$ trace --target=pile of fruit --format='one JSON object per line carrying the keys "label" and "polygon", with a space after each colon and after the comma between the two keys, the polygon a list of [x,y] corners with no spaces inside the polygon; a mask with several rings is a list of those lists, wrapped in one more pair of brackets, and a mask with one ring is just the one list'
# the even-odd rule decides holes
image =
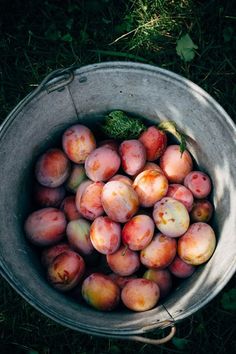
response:
{"label": "pile of fruit", "polygon": [[[212,216],[213,206],[208,199],[212,186],[210,178],[206,173],[193,169],[193,159],[184,146],[169,143],[166,132],[154,125],[147,127],[141,122],[134,139],[132,134],[138,125],[136,119],[127,120],[125,124],[135,122],[135,127],[131,128],[126,139],[120,136],[118,130],[109,135],[116,139],[96,141],[93,132],[84,125],[76,124],[68,128],[62,135],[62,148],[53,148],[48,150],[38,158],[35,165],[34,198],[35,210],[27,218],[25,225],[26,238],[40,250],[42,264],[46,271],[48,281],[59,291],[80,294],[81,300],[99,310],[106,311],[112,310],[120,304],[134,311],[145,311],[155,307],[159,300],[165,298],[174,288],[173,284],[176,279],[183,279],[191,276],[198,266],[208,261],[215,249],[216,241],[214,230],[208,223]],[[107,121],[104,131],[110,130]]]}

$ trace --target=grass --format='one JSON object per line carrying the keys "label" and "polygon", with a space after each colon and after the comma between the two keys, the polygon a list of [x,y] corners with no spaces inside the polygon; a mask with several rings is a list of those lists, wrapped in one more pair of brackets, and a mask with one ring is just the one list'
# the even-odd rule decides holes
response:
{"label": "grass", "polygon": [[[84,0],[78,1],[68,0],[34,1],[18,0],[6,1],[2,0],[0,4],[0,66],[0,116],[1,122],[18,102],[29,92],[52,70],[74,64],[78,66],[96,62],[112,60],[131,60],[149,63],[171,70],[184,76],[198,84],[214,97],[233,118],[236,112],[236,93],[235,78],[236,74],[235,55],[236,43],[235,22],[236,18],[232,1],[202,0],[151,0]],[[75,354],[90,353],[155,353],[227,353],[236,352],[235,329],[235,312],[222,305],[221,298],[236,286],[234,277],[222,292],[206,307],[178,325],[175,342],[169,343],[159,349],[139,343],[128,343],[116,340],[102,339],[74,332],[55,323],[39,313],[18,296],[4,280],[0,280],[0,353],[25,353],[32,354],[71,353]],[[187,32],[198,47],[194,53],[194,59],[188,62],[183,61],[176,53],[176,42]]]}

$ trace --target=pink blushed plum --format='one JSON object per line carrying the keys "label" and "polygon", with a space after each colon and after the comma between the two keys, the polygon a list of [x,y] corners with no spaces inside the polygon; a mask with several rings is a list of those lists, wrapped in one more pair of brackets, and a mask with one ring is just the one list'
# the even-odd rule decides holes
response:
{"label": "pink blushed plum", "polygon": [[139,139],[145,147],[148,161],[153,161],[159,158],[164,152],[166,148],[167,144],[167,137],[165,133],[154,126],[151,126],[145,131],[140,135]]}
{"label": "pink blushed plum", "polygon": [[24,227],[26,234],[26,236],[30,242],[38,246],[49,246],[58,243],[63,237],[65,233],[66,227],[67,222],[66,221],[65,214],[61,211],[55,208],[44,208],[34,212],[30,214],[26,220]]}
{"label": "pink blushed plum", "polygon": [[65,185],[67,190],[70,192],[75,194],[80,184],[86,179],[87,179],[85,171],[85,169],[82,165],[74,164],[73,163],[69,177],[67,180]]}
{"label": "pink blushed plum", "polygon": [[187,230],[189,226],[190,222],[190,218],[187,210],[185,206],[179,201],[169,197],[165,197],[155,204],[153,212],[153,218],[157,227],[161,232],[167,236],[172,237],[179,237],[184,234]]}
{"label": "pink blushed plum", "polygon": [[185,206],[188,211],[189,212],[190,212],[193,206],[193,203],[194,199],[192,194],[190,190],[184,186],[180,184],[170,184],[168,190],[166,197],[170,197],[175,199],[181,202]]}
{"label": "pink blushed plum", "polygon": [[55,188],[51,188],[43,186],[37,183],[34,187],[33,196],[34,200],[38,207],[59,207],[66,194],[65,187],[61,186]]}
{"label": "pink blushed plum", "polygon": [[85,218],[91,220],[93,220],[104,213],[104,210],[102,204],[101,198],[104,185],[104,183],[102,182],[94,182],[87,180],[81,184],[77,190],[75,204],[76,202],[76,207],[81,215]]}
{"label": "pink blushed plum", "polygon": [[110,254],[115,252],[119,248],[121,240],[121,228],[119,224],[106,216],[100,216],[95,219],[92,224],[90,230],[90,238],[94,248],[99,252],[103,254]]}
{"label": "pink blushed plum", "polygon": [[146,170],[137,175],[134,181],[133,186],[134,189],[138,195],[139,201],[141,206],[146,207],[150,207],[154,205],[158,201],[165,196],[168,190],[168,180],[163,174],[156,170]]}
{"label": "pink blushed plum", "polygon": [[52,286],[59,290],[63,292],[69,291],[77,285],[81,279],[84,273],[85,269],[85,264],[83,259],[78,253],[71,251],[65,251],[57,256],[49,266],[47,274],[48,280]]}
{"label": "pink blushed plum", "polygon": [[41,256],[41,262],[43,266],[47,268],[57,256],[65,251],[71,250],[70,249],[70,247],[68,243],[63,242],[52,246],[43,250]]}
{"label": "pink blushed plum", "polygon": [[160,166],[163,171],[168,179],[170,183],[181,183],[183,182],[185,177],[190,173],[193,167],[193,164],[192,159],[190,153],[186,150],[181,154],[179,145],[169,145],[162,156],[160,160]]}
{"label": "pink blushed plum", "polygon": [[121,297],[122,301],[127,308],[131,310],[139,312],[142,311],[146,311],[152,309],[157,303],[160,297],[160,290],[157,284],[153,281],[146,279],[139,278],[129,281],[121,291]]}
{"label": "pink blushed plum", "polygon": [[191,221],[196,222],[207,222],[211,219],[213,212],[213,206],[209,201],[205,199],[200,199],[202,200],[195,200],[190,215]]}
{"label": "pink blushed plum", "polygon": [[121,276],[128,276],[133,274],[138,270],[140,266],[140,262],[139,255],[138,253],[133,251],[122,245],[117,251],[113,253],[106,256],[107,262],[112,271],[117,274]]}
{"label": "pink blushed plum", "polygon": [[38,159],[35,166],[35,175],[38,182],[45,187],[49,187],[53,188],[58,187],[64,183],[68,177],[70,172],[70,163],[64,152],[59,149],[54,148],[47,151],[42,155]]}
{"label": "pink blushed plum", "polygon": [[90,129],[85,126],[77,124],[70,127],[65,131],[63,135],[62,140],[63,149],[70,160],[78,164],[84,163],[89,154],[96,148],[96,143],[95,138],[93,134]]}
{"label": "pink blushed plum", "polygon": [[142,143],[138,140],[132,139],[134,140],[126,140],[122,142],[119,148],[119,153],[121,157],[121,161],[122,167],[126,174],[131,175],[131,176],[136,174],[142,169],[145,164],[146,160],[146,152],[144,147]]}
{"label": "pink blushed plum", "polygon": [[118,150],[119,146],[117,141],[113,139],[105,139],[107,140],[103,140],[98,143],[98,147],[102,147],[101,146],[109,148],[117,152],[118,152]]}
{"label": "pink blushed plum", "polygon": [[128,276],[121,276],[115,273],[110,273],[108,276],[118,285],[120,289],[123,289],[124,287],[130,280],[135,279],[138,277],[134,275]]}
{"label": "pink blushed plum", "polygon": [[140,214],[142,215],[137,215],[135,216],[125,224],[122,230],[122,240],[124,244],[128,246],[130,250],[137,251],[141,250],[144,248],[150,243],[154,234],[154,230],[155,226],[153,221],[152,218],[147,215],[144,215]]}
{"label": "pink blushed plum", "polygon": [[160,269],[166,268],[173,260],[176,256],[177,244],[176,239],[168,237],[160,233],[157,233],[147,247],[143,249],[140,253],[140,259],[142,264],[149,268]]}
{"label": "pink blushed plum", "polygon": [[163,174],[164,173],[160,167],[160,165],[159,167],[156,163],[152,162],[147,162],[144,166],[141,172],[148,170],[156,170],[161,173]]}
{"label": "pink blushed plum", "polygon": [[120,166],[120,158],[117,152],[107,147],[100,147],[96,149],[91,153],[90,153],[85,162],[85,168],[87,176],[94,182],[101,181],[108,181],[112,176],[116,174]]}
{"label": "pink blushed plum", "polygon": [[206,198],[210,193],[211,191],[211,183],[210,179],[208,175],[200,171],[192,171],[186,176],[184,180],[184,184],[192,193],[195,198],[200,199]]}
{"label": "pink blushed plum", "polygon": [[181,259],[185,262],[192,265],[199,265],[204,263],[208,261],[212,255],[215,249],[216,245],[216,239],[214,231],[211,226],[202,222],[198,222],[191,225],[188,230],[178,241],[178,254]]}
{"label": "pink blushed plum", "polygon": [[120,290],[117,284],[108,276],[104,275],[100,273],[93,273],[83,281],[82,288],[82,294],[83,298],[89,305],[98,310],[103,311],[110,311],[117,307],[119,303],[120,299]]}
{"label": "pink blushed plum", "polygon": [[76,220],[74,220],[69,222],[66,229],[66,234],[71,248],[80,254],[85,255],[89,255],[93,253],[94,249],[90,239],[90,224],[87,220],[80,218]]}
{"label": "pink blushed plum", "polygon": [[62,202],[60,208],[65,214],[67,220],[70,221],[75,220],[81,217],[81,215],[78,211],[76,207],[75,201],[75,197],[73,196],[67,196]]}
{"label": "pink blushed plum", "polygon": [[127,222],[138,210],[139,204],[139,200],[137,194],[132,187],[123,182],[117,181],[112,181],[106,183],[102,191],[102,198],[101,196],[102,205],[106,213],[112,220],[123,223]]}
{"label": "pink blushed plum", "polygon": [[112,177],[109,181],[119,181],[127,184],[132,187],[133,181],[127,176],[119,174],[116,174],[116,175]]}
{"label": "pink blushed plum", "polygon": [[172,277],[170,272],[166,269],[149,269],[144,273],[143,278],[145,278],[153,281],[159,286],[160,292],[160,298],[162,299],[167,296],[170,292],[172,288]]}
{"label": "pink blushed plum", "polygon": [[187,278],[191,276],[195,270],[196,269],[194,265],[188,264],[181,259],[177,255],[171,264],[170,264],[168,268],[171,273],[175,276],[179,278]]}

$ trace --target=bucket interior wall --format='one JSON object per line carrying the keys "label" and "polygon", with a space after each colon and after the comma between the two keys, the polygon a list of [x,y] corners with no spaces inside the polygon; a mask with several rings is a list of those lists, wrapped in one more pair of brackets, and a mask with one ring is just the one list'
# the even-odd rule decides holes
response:
{"label": "bucket interior wall", "polygon": [[[72,328],[88,332],[111,333],[141,333],[155,326],[160,322],[171,319],[180,320],[190,315],[212,299],[223,287],[235,271],[236,240],[235,235],[236,226],[235,219],[236,202],[235,193],[236,170],[235,155],[235,131],[231,122],[221,107],[203,91],[193,84],[172,73],[146,65],[122,63],[108,63],[77,69],[73,82],[62,90],[49,93],[45,90],[25,105],[20,105],[9,117],[1,129],[0,142],[1,183],[0,188],[1,205],[0,212],[2,223],[0,233],[0,249],[2,272],[14,288],[32,304],[41,311],[59,322]],[[136,313],[126,310],[109,313],[99,312],[56,291],[45,280],[45,275],[35,250],[26,240],[23,229],[24,221],[31,209],[32,174],[36,157],[49,147],[60,146],[60,137],[67,127],[78,122],[90,126],[96,132],[96,125],[106,113],[115,109],[120,109],[131,113],[135,116],[144,117],[154,123],[167,119],[174,120],[177,124],[188,136],[188,148],[201,169],[211,176],[213,183],[213,201],[215,208],[213,224],[217,237],[217,249],[208,263],[199,267],[192,277],[182,283],[164,303],[168,313],[161,304],[156,308],[146,312]]]}

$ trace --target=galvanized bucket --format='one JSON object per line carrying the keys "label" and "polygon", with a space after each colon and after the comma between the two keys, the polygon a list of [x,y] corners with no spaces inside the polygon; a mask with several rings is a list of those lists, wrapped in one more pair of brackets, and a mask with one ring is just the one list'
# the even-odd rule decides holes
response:
{"label": "galvanized bucket", "polygon": [[[0,265],[1,273],[18,293],[38,310],[59,323],[75,330],[95,335],[131,339],[154,343],[164,342],[174,334],[175,323],[186,318],[204,306],[219,293],[236,271],[236,185],[236,161],[235,157],[236,145],[236,128],[232,121],[219,104],[203,90],[193,83],[171,72],[153,66],[126,62],[107,62],[75,69],[57,70],[51,74],[11,112],[1,127],[0,134],[0,198],[1,202],[0,209],[1,226],[0,235]],[[209,173],[213,181],[213,202],[215,207],[214,226],[217,236],[217,247],[213,256],[207,264],[199,267],[195,274],[180,285],[164,303],[149,311],[138,313],[127,311],[107,313],[99,312],[79,303],[55,290],[46,282],[39,260],[34,251],[25,238],[23,230],[24,221],[30,209],[31,178],[35,159],[43,151],[59,142],[62,132],[69,126],[77,122],[91,126],[108,112],[115,109],[120,109],[147,118],[154,123],[167,119],[175,121],[188,137],[188,148],[201,169]],[[162,328],[171,326],[170,335],[163,340],[148,339],[140,335],[157,328]]]}

